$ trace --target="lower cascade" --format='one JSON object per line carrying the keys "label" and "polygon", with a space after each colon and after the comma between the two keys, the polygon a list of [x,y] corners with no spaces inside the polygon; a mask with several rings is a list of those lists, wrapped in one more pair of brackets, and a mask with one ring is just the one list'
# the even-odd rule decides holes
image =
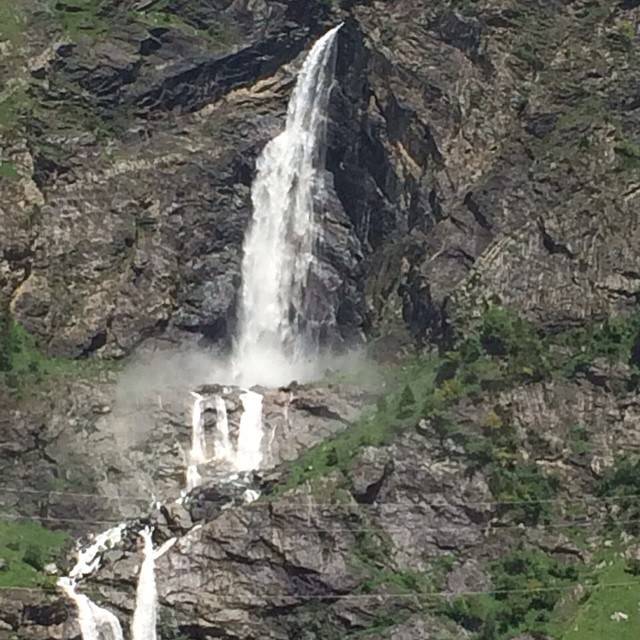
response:
{"label": "lower cascade", "polygon": [[157,595],[155,575],[155,559],[151,532],[148,528],[139,533],[144,541],[143,553],[144,557],[140,570],[136,598],[136,604],[131,628],[132,640],[156,640],[157,606]]}
{"label": "lower cascade", "polygon": [[64,592],[75,604],[78,610],[78,620],[83,640],[99,640],[103,637],[105,632],[109,634],[113,640],[123,640],[123,632],[119,620],[114,614],[107,610],[98,606],[90,600],[87,596],[77,593],[75,583],[68,578],[61,578],[58,584]]}
{"label": "lower cascade", "polygon": [[125,527],[123,523],[96,536],[92,543],[78,551],[78,559],[68,577],[60,578],[57,583],[67,597],[73,601],[78,610],[78,618],[83,640],[99,640],[106,632],[112,640],[123,640],[123,632],[118,618],[111,612],[95,604],[86,596],[77,592],[77,580],[94,573],[100,566],[101,553],[121,542]]}
{"label": "lower cascade", "polygon": [[206,461],[206,446],[202,413],[203,409],[203,397],[193,391],[194,401],[191,417],[192,437],[191,451],[190,449],[186,477],[186,486],[187,492],[192,490],[200,484],[202,479],[198,470],[198,466]]}
{"label": "lower cascade", "polygon": [[230,439],[228,417],[226,403],[223,397],[219,395],[215,397],[216,419],[216,427],[215,454],[216,459],[230,461],[233,456],[233,450]]}
{"label": "lower cascade", "polygon": [[247,471],[259,468],[262,461],[262,446],[263,434],[262,407],[263,397],[258,393],[251,391],[247,391],[240,396],[243,407],[243,413],[240,424],[240,429],[234,467],[236,471]]}

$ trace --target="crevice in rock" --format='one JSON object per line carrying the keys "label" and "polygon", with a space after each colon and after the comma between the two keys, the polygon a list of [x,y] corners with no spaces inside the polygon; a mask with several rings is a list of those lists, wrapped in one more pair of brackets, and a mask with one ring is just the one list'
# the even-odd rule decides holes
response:
{"label": "crevice in rock", "polygon": [[465,197],[464,204],[471,213],[478,224],[484,229],[489,231],[492,229],[492,225],[482,211],[480,206],[474,198],[472,192],[469,192]]}
{"label": "crevice in rock", "polygon": [[107,331],[103,330],[98,332],[92,337],[87,346],[82,349],[80,356],[82,357],[86,357],[105,346],[107,342]]}
{"label": "crevice in rock", "polygon": [[366,504],[371,505],[376,501],[385,482],[393,471],[393,463],[391,461],[385,465],[382,475],[378,480],[367,487],[364,493],[353,492],[355,500],[360,504]]}
{"label": "crevice in rock", "polygon": [[542,237],[543,245],[548,252],[553,255],[560,254],[575,260],[576,256],[564,243],[556,241],[546,230],[543,219],[538,219],[538,226]]}
{"label": "crevice in rock", "polygon": [[306,412],[314,416],[338,421],[348,426],[351,423],[345,419],[338,413],[332,410],[327,405],[314,405],[302,398],[294,398],[291,404],[295,408]]}

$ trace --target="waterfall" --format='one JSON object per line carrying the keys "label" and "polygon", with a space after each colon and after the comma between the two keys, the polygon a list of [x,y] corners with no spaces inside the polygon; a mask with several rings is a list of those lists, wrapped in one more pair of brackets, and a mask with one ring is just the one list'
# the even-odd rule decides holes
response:
{"label": "waterfall", "polygon": [[215,400],[216,412],[216,427],[215,456],[217,460],[230,461],[233,459],[233,449],[230,441],[227,409],[225,399],[221,396],[216,396]]}
{"label": "waterfall", "polygon": [[69,578],[74,581],[92,573],[99,567],[100,561],[100,553],[115,546],[121,542],[126,525],[120,524],[95,536],[93,543],[79,550],[76,563],[69,574]]}
{"label": "waterfall", "polygon": [[144,541],[143,553],[144,557],[140,570],[137,588],[135,609],[131,628],[132,640],[156,640],[157,597],[155,577],[155,560],[151,533],[148,528],[139,533]]}
{"label": "waterfall", "polygon": [[242,269],[242,289],[239,313],[240,328],[234,354],[234,369],[237,380],[244,385],[263,384],[267,386],[288,383],[295,377],[302,376],[314,354],[306,328],[310,322],[310,310],[305,303],[305,291],[319,229],[314,210],[314,198],[323,192],[326,115],[333,81],[335,62],[335,40],[341,25],[330,31],[317,41],[305,60],[289,103],[285,130],[267,144],[257,162],[257,174],[252,186],[253,219],[245,239]]}
{"label": "waterfall", "polygon": [[57,582],[66,595],[75,603],[78,610],[78,620],[83,640],[99,640],[104,637],[102,630],[108,630],[112,640],[123,640],[123,632],[119,621],[113,613],[96,605],[87,597],[76,592],[76,588],[74,582],[68,578],[62,578]]}
{"label": "waterfall", "polygon": [[206,462],[206,446],[204,429],[203,410],[204,401],[201,395],[192,392],[194,399],[191,416],[192,436],[191,450],[190,450],[186,476],[187,491],[190,491],[201,484],[201,477],[198,470],[198,465]]}
{"label": "waterfall", "polygon": [[[92,543],[78,551],[77,562],[71,570],[68,577],[60,578],[57,584],[74,603],[78,610],[78,620],[83,640],[99,640],[106,637],[110,640],[123,640],[123,632],[118,619],[113,613],[96,605],[88,597],[77,592],[76,580],[91,574],[97,570],[100,565],[101,553],[121,542],[125,524],[121,524],[97,535]],[[106,629],[110,635],[103,634]]]}
{"label": "waterfall", "polygon": [[262,411],[263,395],[252,391],[247,391],[240,396],[243,407],[243,413],[241,417],[235,462],[235,470],[240,471],[248,471],[259,468],[262,459],[262,446],[263,432]]}

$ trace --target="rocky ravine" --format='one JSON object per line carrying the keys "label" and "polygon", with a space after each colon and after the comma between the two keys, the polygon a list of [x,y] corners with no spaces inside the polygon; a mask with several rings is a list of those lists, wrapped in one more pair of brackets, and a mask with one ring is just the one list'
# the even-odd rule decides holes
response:
{"label": "rocky ravine", "polygon": [[[343,19],[326,161],[335,188],[327,198],[320,268],[311,281],[334,323],[326,341],[337,346],[374,337],[381,358],[421,345],[449,346],[457,332],[490,301],[510,307],[548,334],[636,310],[638,290],[639,141],[637,2],[574,1],[570,2],[320,2],[74,2],[22,2],[18,21],[0,24],[0,251],[1,314],[19,321],[48,355],[108,362],[174,343],[225,349],[233,333],[242,239],[250,216],[250,189],[256,153],[281,127],[288,96],[305,48],[328,27]],[[483,472],[462,481],[467,468],[428,426],[356,456],[339,509],[318,507],[344,490],[344,480],[329,474],[325,489],[296,488],[270,505],[228,510],[186,537],[159,565],[164,637],[332,638],[369,629],[371,638],[458,638],[473,633],[421,606],[398,605],[369,584],[363,598],[338,598],[362,593],[372,571],[358,560],[371,557],[377,571],[423,573],[438,590],[454,593],[486,589],[490,577],[483,565],[514,541],[513,531],[490,527],[496,505],[471,510],[456,504],[494,500]],[[146,513],[149,495],[170,496],[182,483],[189,389],[207,381],[194,372],[183,387],[139,400],[134,412],[120,411],[116,371],[55,377],[37,393],[0,390],[0,453],[4,486],[48,492],[31,497],[3,491],[3,511],[18,515],[104,521]],[[457,409],[457,421],[479,428],[490,411],[507,411],[524,455],[563,478],[568,499],[587,491],[619,453],[637,450],[637,399],[633,372],[594,367],[581,377],[522,384]],[[289,423],[297,439],[282,438],[285,460],[352,423],[366,401],[357,393],[313,388],[301,391],[306,403]],[[59,598],[27,593],[2,599],[0,637],[55,638],[76,636],[75,612]],[[126,551],[113,556],[94,587],[127,619],[138,557]],[[566,538],[527,541],[562,558],[581,555]],[[572,426],[581,424],[592,451],[578,454],[567,444]],[[284,406],[275,391],[268,404],[278,423]],[[73,501],[68,492],[98,493],[106,499]],[[444,572],[441,559],[452,554],[455,562]],[[370,539],[352,530],[375,530]],[[134,504],[113,497],[134,495]]]}

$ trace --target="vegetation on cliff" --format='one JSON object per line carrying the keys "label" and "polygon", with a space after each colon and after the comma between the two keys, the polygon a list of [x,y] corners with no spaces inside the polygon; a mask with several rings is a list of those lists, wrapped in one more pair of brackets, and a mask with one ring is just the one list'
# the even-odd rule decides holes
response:
{"label": "vegetation on cliff", "polygon": [[3,522],[0,515],[0,588],[17,587],[53,587],[56,577],[44,574],[46,565],[57,561],[69,540],[68,535],[63,532],[49,530],[33,522]]}

